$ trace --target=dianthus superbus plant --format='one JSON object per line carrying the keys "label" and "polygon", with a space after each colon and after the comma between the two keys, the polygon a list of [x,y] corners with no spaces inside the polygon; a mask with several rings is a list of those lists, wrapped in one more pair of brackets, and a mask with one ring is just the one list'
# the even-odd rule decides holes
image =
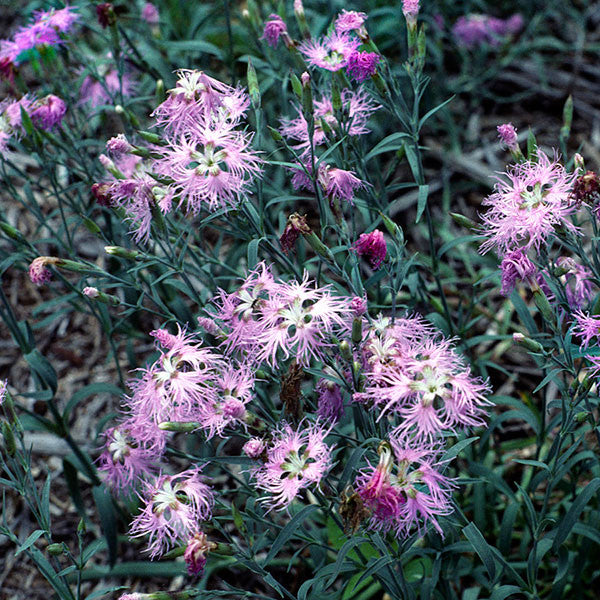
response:
{"label": "dianthus superbus plant", "polygon": [[[230,598],[430,599],[593,598],[600,578],[598,352],[600,333],[599,178],[568,145],[573,119],[573,98],[566,99],[558,143],[543,146],[531,130],[525,142],[512,123],[496,121],[505,167],[479,194],[475,209],[440,192],[426,139],[445,122],[462,128],[451,95],[470,61],[505,62],[529,51],[542,23],[502,4],[495,16],[468,10],[457,16],[442,2],[361,3],[345,7],[315,3],[163,3],[35,3],[0,43],[0,70],[5,98],[0,105],[2,318],[22,359],[1,383],[3,515],[0,528],[16,555],[27,557],[60,600]],[[95,328],[96,366],[78,378],[54,366],[48,344],[78,317]],[[60,467],[41,479],[32,431],[63,441]],[[69,497],[68,533],[56,534],[51,491],[59,489]],[[432,79],[447,45],[448,61],[462,61],[453,80]],[[10,514],[16,497],[35,525],[25,533]],[[397,47],[390,48],[388,27],[392,19]],[[63,354],[76,363],[84,347]],[[33,294],[36,308],[28,313],[23,304]]]}

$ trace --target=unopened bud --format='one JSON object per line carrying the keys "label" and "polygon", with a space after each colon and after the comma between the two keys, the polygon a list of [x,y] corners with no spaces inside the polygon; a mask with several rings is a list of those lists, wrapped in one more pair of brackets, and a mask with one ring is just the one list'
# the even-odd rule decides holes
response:
{"label": "unopened bud", "polygon": [[402,229],[390,218],[386,215],[381,212],[379,214],[387,230],[391,236],[395,238],[398,242],[402,243],[404,239]]}
{"label": "unopened bud", "polygon": [[161,78],[156,81],[155,96],[156,104],[160,104],[166,100],[166,94],[164,82]]}
{"label": "unopened bud", "polygon": [[8,455],[10,456],[14,456],[16,452],[16,444],[15,440],[14,433],[11,426],[8,422],[4,421],[2,424],[2,433],[4,441],[4,446]]}
{"label": "unopened bud", "polygon": [[350,346],[350,344],[345,340],[339,344],[339,346],[340,352],[343,358],[348,361],[352,360],[352,352]]}
{"label": "unopened bud", "polygon": [[134,250],[130,250],[119,246],[105,246],[105,252],[112,256],[116,256],[122,258],[130,259],[141,260],[143,255],[138,251]]}
{"label": "unopened bud", "polygon": [[273,139],[278,142],[283,140],[282,136],[278,130],[272,127],[268,126],[269,131]]}
{"label": "unopened bud", "polygon": [[82,292],[85,296],[96,301],[111,305],[116,305],[120,304],[120,299],[116,296],[104,293],[100,291],[94,287],[85,287]]}
{"label": "unopened bud", "polygon": [[138,133],[142,138],[149,143],[159,145],[164,145],[165,143],[163,139],[158,135],[152,132],[141,130],[139,130]]}
{"label": "unopened bud", "polygon": [[356,344],[360,343],[362,339],[362,319],[358,318],[354,318],[352,326],[352,343]]}
{"label": "unopened bud", "polygon": [[585,171],[585,161],[582,155],[578,153],[577,152],[574,156],[574,164],[575,168],[581,171]]}
{"label": "unopened bud", "polygon": [[308,234],[304,234],[304,237],[314,251],[319,255],[331,262],[334,262],[334,258],[333,255],[327,246],[325,246],[315,233],[312,231]]}
{"label": "unopened bud", "polygon": [[58,556],[63,554],[64,552],[64,547],[62,543],[55,543],[48,545],[46,549],[47,553],[52,556]]}
{"label": "unopened bud", "polygon": [[548,321],[554,321],[554,312],[546,296],[541,288],[537,287],[533,292],[534,302],[539,310],[544,319]]}
{"label": "unopened bud", "polygon": [[463,215],[456,213],[451,212],[450,215],[455,222],[459,225],[471,231],[476,231],[479,227],[477,223],[469,218]]}
{"label": "unopened bud", "polygon": [[513,333],[513,341],[533,352],[538,353],[542,353],[544,350],[542,345],[538,342],[520,333]]}
{"label": "unopened bud", "polygon": [[19,241],[24,241],[24,237],[18,230],[7,223],[0,220],[0,228],[6,235],[12,239]]}
{"label": "unopened bud", "polygon": [[252,104],[255,110],[259,108],[261,104],[261,96],[257,76],[256,71],[250,59],[248,59],[247,76],[248,85],[248,89]]}
{"label": "unopened bud", "polygon": [[158,428],[164,431],[177,432],[187,433],[192,432],[200,428],[200,422],[162,422],[158,424]]}

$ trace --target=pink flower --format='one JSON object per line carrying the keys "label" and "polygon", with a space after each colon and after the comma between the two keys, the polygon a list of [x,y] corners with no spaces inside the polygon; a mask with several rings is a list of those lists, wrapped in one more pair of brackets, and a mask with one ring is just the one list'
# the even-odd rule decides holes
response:
{"label": "pink flower", "polygon": [[489,208],[482,216],[484,237],[488,237],[481,246],[481,252],[486,252],[495,247],[499,253],[505,254],[520,246],[525,251],[533,248],[538,251],[547,238],[554,233],[556,227],[561,226],[574,233],[579,233],[579,229],[575,227],[568,217],[573,213],[576,207],[571,197],[571,190],[576,173],[569,174],[557,160],[552,161],[538,148],[536,162],[529,161],[515,165],[506,173],[508,180],[498,179],[494,193],[484,200],[483,204]]}
{"label": "pink flower", "polygon": [[[370,131],[366,126],[367,121],[372,113],[379,108],[362,88],[355,92],[345,88],[341,94],[342,104],[346,107],[349,125],[344,125],[344,133],[350,136],[364,135]],[[313,142],[316,147],[327,142],[327,137],[321,121],[325,122],[335,136],[335,129],[342,125],[335,118],[331,97],[325,95],[319,100],[314,100],[314,115],[315,125]],[[308,132],[308,126],[301,109],[297,107],[298,116],[294,119],[282,119],[281,134],[285,137],[300,142],[294,147],[304,154],[310,152],[310,142]]]}
{"label": "pink flower", "polygon": [[501,143],[510,149],[517,147],[517,132],[514,126],[510,123],[506,123],[498,126],[497,125],[497,129]]}
{"label": "pink flower", "polygon": [[141,13],[142,19],[146,21],[150,25],[157,25],[160,20],[159,10],[154,4],[150,2],[146,2],[143,8]]}
{"label": "pink flower", "polygon": [[[155,109],[152,115],[159,126],[164,128],[174,139],[178,139],[183,134],[193,134],[198,127],[200,132],[212,129],[217,133],[230,129],[237,125],[246,112],[249,105],[249,98],[245,91],[239,88],[234,88],[206,75],[203,71],[182,69],[177,72],[178,78],[175,88],[169,90],[167,99]],[[218,123],[214,124],[215,116]]]}
{"label": "pink flower", "polygon": [[144,478],[156,471],[158,462],[164,452],[164,444],[156,444],[138,440],[135,435],[135,423],[131,421],[125,421],[119,426],[107,429],[104,434],[106,440],[102,454],[98,458],[100,472],[104,472],[108,483],[111,487],[123,492],[128,491]]}
{"label": "pink flower", "polygon": [[179,199],[179,207],[185,203],[185,210],[197,215],[203,208],[213,211],[222,208],[235,207],[249,192],[249,187],[253,180],[261,174],[260,159],[250,146],[252,138],[251,134],[235,130],[206,125],[202,128],[198,127],[193,135],[183,136],[160,149],[161,156],[154,164],[156,172],[170,177],[174,181],[167,186],[170,195]]}
{"label": "pink flower", "polygon": [[335,23],[335,31],[339,34],[344,34],[361,29],[366,21],[367,17],[366,13],[353,11],[346,11],[344,8],[341,13],[337,17]]}
{"label": "pink flower", "polygon": [[350,305],[350,309],[354,317],[355,318],[359,318],[367,313],[367,302],[366,298],[362,298],[357,296],[354,296],[351,301]]}
{"label": "pink flower", "polygon": [[324,441],[329,432],[318,423],[310,424],[302,422],[295,431],[289,424],[284,424],[274,431],[273,438],[267,450],[267,461],[262,465],[253,468],[252,473],[255,478],[258,489],[269,494],[262,499],[268,510],[287,508],[303,489],[318,485],[331,467],[331,448]]}
{"label": "pink flower", "polygon": [[502,281],[501,294],[508,297],[514,288],[517,280],[527,280],[531,278],[537,273],[537,269],[522,249],[519,248],[509,253],[503,258],[501,265],[502,275]]}
{"label": "pink flower", "polygon": [[595,317],[578,310],[573,315],[575,322],[572,329],[573,333],[581,338],[581,347],[586,348],[588,347],[593,338],[600,336],[600,318]]}
{"label": "pink flower", "polygon": [[473,376],[469,367],[459,355],[455,353],[450,343],[418,317],[395,318],[393,325],[386,318],[375,323],[367,336],[363,349],[363,362],[366,381],[363,393],[354,394],[354,401],[370,403],[381,410],[378,418],[398,416],[400,420],[394,431],[409,433],[419,439],[433,439],[445,431],[454,431],[469,426],[483,425],[483,408],[489,404],[485,397],[489,389],[486,383]]}
{"label": "pink flower", "polygon": [[118,104],[118,96],[119,94],[126,98],[132,96],[136,89],[137,85],[132,76],[126,69],[119,78],[118,72],[113,66],[102,68],[98,78],[88,74],[83,80],[79,93],[79,103],[82,104],[88,103],[93,107],[104,105]]}
{"label": "pink flower", "polygon": [[133,418],[139,423],[141,429],[148,428],[149,436],[158,424],[171,421],[178,422],[192,422],[199,421],[204,411],[218,402],[218,386],[220,374],[225,366],[223,359],[210,348],[204,347],[196,337],[179,328],[177,335],[167,337],[165,333],[155,334],[159,342],[167,343],[166,350],[162,350],[159,359],[145,369],[140,369],[141,377],[129,383],[134,394],[127,401]]}
{"label": "pink flower", "polygon": [[225,345],[228,351],[239,351],[250,361],[257,364],[264,362],[275,368],[281,357],[286,360],[292,356],[302,365],[307,365],[311,358],[322,359],[324,349],[332,346],[331,337],[333,333],[346,328],[349,312],[348,299],[332,295],[329,287],[318,287],[310,282],[307,273],[302,281],[276,282],[265,264],[261,263],[248,277],[238,291],[228,294],[221,292],[219,300],[221,305],[216,316],[222,322],[227,338]]}
{"label": "pink flower", "polygon": [[133,150],[133,147],[128,141],[124,134],[119,134],[116,136],[111,138],[107,141],[106,148],[113,156],[117,157],[123,154],[127,154]]}
{"label": "pink flower", "polygon": [[376,73],[377,67],[380,57],[377,53],[354,51],[348,58],[346,69],[347,73],[357,82],[360,83],[371,77]]}
{"label": "pink flower", "polygon": [[409,18],[413,18],[413,19],[417,17],[419,13],[419,0],[403,0],[402,5],[402,10],[405,17]]}
{"label": "pink flower", "polygon": [[565,293],[569,306],[573,309],[580,309],[594,297],[593,289],[594,285],[593,280],[594,276],[592,272],[584,266],[577,264],[574,260],[567,257],[560,257],[557,261],[557,266],[569,269],[565,276]]}
{"label": "pink flower", "polygon": [[379,269],[386,256],[387,250],[387,246],[382,232],[377,229],[369,233],[361,234],[359,238],[351,248],[360,256],[364,256],[370,261],[372,269]]}
{"label": "pink flower", "polygon": [[231,363],[222,368],[216,375],[215,386],[216,394],[211,397],[204,402],[199,404],[197,412],[196,419],[206,434],[207,439],[212,438],[215,434],[221,436],[225,428],[233,426],[243,421],[246,414],[246,404],[253,398],[254,380],[254,374],[246,364]]}
{"label": "pink flower", "polygon": [[505,38],[512,35],[516,35],[523,27],[523,19],[521,15],[517,14],[505,20],[495,18],[487,15],[473,14],[459,17],[452,29],[452,33],[463,46],[469,48],[486,43],[492,46],[497,46],[501,44]]}
{"label": "pink flower", "polygon": [[320,164],[318,172],[318,181],[325,192],[331,199],[339,199],[344,200],[352,204],[355,190],[366,187],[364,182],[355,176],[354,172],[340,169],[324,164]]}
{"label": "pink flower", "polygon": [[199,468],[191,468],[174,476],[161,475],[153,482],[144,482],[144,488],[140,498],[143,503],[142,510],[132,523],[129,532],[131,537],[148,537],[148,549],[151,560],[161,555],[172,548],[177,542],[186,541],[199,532],[200,522],[210,519],[214,502],[214,496],[210,487],[201,478]]}
{"label": "pink flower", "polygon": [[6,398],[7,394],[7,384],[8,386],[7,380],[0,380],[0,405],[1,407]]}
{"label": "pink flower", "polygon": [[330,422],[333,426],[344,414],[344,406],[341,391],[339,385],[327,379],[320,379],[317,385],[318,401],[317,416],[325,422]]}
{"label": "pink flower", "polygon": [[251,458],[259,458],[265,449],[266,446],[264,440],[257,438],[252,438],[244,444],[242,451],[246,454]]}
{"label": "pink flower", "polygon": [[31,112],[30,116],[34,124],[41,129],[48,130],[61,123],[66,111],[66,106],[63,100],[51,94],[35,103]]}
{"label": "pink flower", "polygon": [[287,27],[284,21],[276,14],[271,14],[265,24],[263,34],[261,38],[267,41],[270,46],[276,47],[280,37],[287,32]]}
{"label": "pink flower", "polygon": [[132,174],[129,178],[116,180],[108,188],[107,193],[113,206],[123,208],[126,213],[126,218],[130,224],[130,232],[137,243],[149,241],[152,222],[152,207],[155,203],[154,189],[158,187],[156,180],[146,173],[141,172]]}
{"label": "pink flower", "polygon": [[369,528],[385,532],[392,530],[397,537],[404,538],[411,534],[414,529],[420,534],[429,523],[443,536],[443,532],[437,518],[452,513],[451,492],[455,485],[453,481],[442,474],[443,463],[439,459],[441,445],[418,442],[407,437],[391,437],[390,444],[382,443],[379,448],[380,460],[377,467],[361,474],[357,481],[359,494],[371,512]]}
{"label": "pink flower", "polygon": [[300,45],[298,49],[304,56],[310,65],[319,67],[331,71],[338,71],[346,66],[350,55],[357,50],[360,44],[360,40],[350,37],[346,34],[342,34],[336,31],[334,31],[327,36],[318,40],[307,40]]}

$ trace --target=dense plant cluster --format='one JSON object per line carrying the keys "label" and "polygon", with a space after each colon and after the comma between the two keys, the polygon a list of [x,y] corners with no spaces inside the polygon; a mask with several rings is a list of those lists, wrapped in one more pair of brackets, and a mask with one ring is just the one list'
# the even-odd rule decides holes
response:
{"label": "dense plant cluster", "polygon": [[[28,369],[27,382],[10,371],[1,382],[3,516],[0,531],[38,570],[59,600],[230,598],[461,598],[593,598],[600,579],[599,426],[600,255],[599,251],[600,179],[570,145],[574,99],[565,99],[560,136],[546,144],[499,119],[490,128],[505,171],[487,179],[491,192],[477,186],[473,207],[434,186],[429,144],[435,136],[460,147],[465,116],[452,111],[457,102],[473,106],[487,94],[477,88],[514,61],[540,50],[539,32],[558,16],[585,23],[589,13],[546,5],[544,15],[506,1],[482,14],[483,3],[406,0],[348,5],[294,2],[70,2],[33,3],[0,42],[1,317]],[[43,345],[56,319],[84,314],[100,331],[104,377],[97,381],[88,373],[74,389],[60,377]],[[39,482],[29,434],[42,431],[63,440],[67,447],[60,473]],[[77,518],[67,539],[57,537],[50,509],[50,490],[63,485]],[[22,536],[7,516],[7,497],[21,497],[37,527]],[[78,421],[92,422],[95,440],[80,439],[74,432]],[[23,314],[22,299],[36,296],[35,314]],[[90,399],[105,398],[102,414],[90,414]],[[473,184],[463,168],[460,186]],[[17,297],[5,290],[19,280]]]}

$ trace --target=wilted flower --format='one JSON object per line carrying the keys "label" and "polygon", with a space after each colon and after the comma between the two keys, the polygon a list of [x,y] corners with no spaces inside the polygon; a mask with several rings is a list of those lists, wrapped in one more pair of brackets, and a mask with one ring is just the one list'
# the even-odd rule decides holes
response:
{"label": "wilted flower", "polygon": [[359,238],[352,247],[352,248],[358,255],[366,257],[370,262],[373,269],[379,269],[385,258],[387,251],[387,246],[383,234],[384,233],[376,229],[369,233],[361,234]]}
{"label": "wilted flower", "polygon": [[335,382],[325,379],[320,379],[317,385],[318,399],[317,415],[324,422],[334,424],[343,416],[344,412],[343,400],[340,388]]}
{"label": "wilted flower", "polygon": [[289,217],[283,233],[280,238],[280,243],[283,251],[286,255],[294,248],[296,241],[301,234],[308,234],[311,230],[306,221],[306,215],[302,216],[297,213],[293,213]]}
{"label": "wilted flower", "polygon": [[218,546],[213,542],[209,542],[205,533],[200,531],[193,535],[188,542],[185,550],[184,557],[189,575],[196,576],[201,575],[204,570],[205,565],[207,561],[207,553],[216,548]]}
{"label": "wilted flower", "polygon": [[362,82],[371,77],[376,73],[378,63],[381,57],[377,53],[361,51],[354,51],[348,58],[346,69],[347,73],[358,83]]}
{"label": "wilted flower", "polygon": [[265,24],[263,34],[261,38],[267,41],[270,46],[276,47],[280,37],[285,34],[287,34],[287,27],[284,21],[276,14],[271,14]]}
{"label": "wilted flower", "polygon": [[537,270],[535,266],[522,249],[519,248],[506,254],[501,263],[502,281],[501,294],[505,296],[509,296],[515,286],[517,280],[526,280],[532,277],[536,274]]}
{"label": "wilted flower", "polygon": [[51,94],[38,101],[33,105],[30,117],[35,125],[42,129],[47,130],[59,124],[62,120],[66,112],[66,106],[63,100]]}
{"label": "wilted flower", "polygon": [[343,34],[359,30],[362,28],[367,18],[366,13],[353,11],[348,11],[344,9],[337,17],[335,21],[335,29],[338,34]]}
{"label": "wilted flower", "polygon": [[514,126],[510,123],[506,123],[498,126],[497,125],[497,129],[500,141],[509,149],[515,148],[517,145],[517,132]]}
{"label": "wilted flower", "polygon": [[52,277],[52,272],[47,267],[47,265],[57,265],[61,260],[55,257],[41,256],[34,259],[29,266],[29,275],[31,282],[37,285],[42,285],[48,283]]}

